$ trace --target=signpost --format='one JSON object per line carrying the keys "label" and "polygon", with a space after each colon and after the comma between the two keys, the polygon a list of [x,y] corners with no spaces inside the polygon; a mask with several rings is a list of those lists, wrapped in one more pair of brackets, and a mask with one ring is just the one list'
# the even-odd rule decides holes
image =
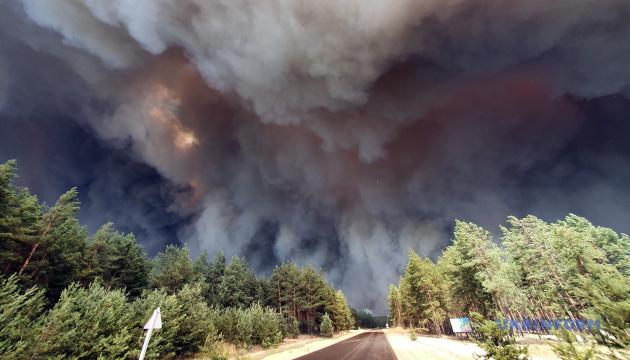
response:
{"label": "signpost", "polygon": [[160,311],[159,307],[154,310],[154,311],[151,317],[144,326],[144,329],[148,330],[139,359],[140,360],[144,360],[150,339],[153,329],[162,329],[162,323]]}
{"label": "signpost", "polygon": [[469,319],[465,317],[461,318],[451,318],[450,321],[452,328],[454,333],[465,333],[472,332],[472,328]]}
{"label": "signpost", "polygon": [[457,337],[459,337],[459,334],[466,334],[468,337],[468,333],[472,332],[472,327],[469,319],[465,317],[461,318],[451,318],[450,320],[451,326],[453,330]]}

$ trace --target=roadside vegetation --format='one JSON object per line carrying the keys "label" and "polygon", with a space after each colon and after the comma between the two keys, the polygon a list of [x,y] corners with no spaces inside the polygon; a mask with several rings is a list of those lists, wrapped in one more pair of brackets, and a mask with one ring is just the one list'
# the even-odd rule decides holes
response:
{"label": "roadside vegetation", "polygon": [[390,320],[395,325],[413,328],[419,327],[430,333],[441,334],[450,332],[449,318],[468,317],[472,319],[475,339],[494,359],[518,359],[527,357],[524,351],[513,343],[512,336],[522,336],[525,331],[541,335],[558,332],[544,329],[500,329],[495,321],[505,319],[568,319],[572,321],[582,319],[600,320],[600,327],[576,332],[582,342],[577,346],[576,335],[561,333],[554,347],[555,352],[564,359],[610,358],[615,359],[629,358],[630,345],[630,237],[607,228],[594,226],[587,219],[574,215],[550,224],[534,216],[508,218],[507,225],[501,228],[501,242],[496,244],[489,232],[472,223],[458,221],[455,226],[453,242],[434,263],[430,258],[423,258],[409,250],[408,263],[398,284],[390,286],[388,296]]}
{"label": "roadside vegetation", "polygon": [[355,319],[343,293],[326,281],[321,271],[311,266],[299,267],[290,262],[277,266],[269,278],[256,277],[243,258],[234,257],[229,260],[219,251],[210,261],[205,253],[192,260],[188,248],[169,245],[153,259],[148,257],[133,235],[118,232],[112,224],[104,224],[92,237],[77,218],[80,205],[76,188],[69,190],[52,206],[43,205],[27,189],[14,186],[17,163],[10,161],[0,166],[0,359],[137,359],[144,337],[143,326],[157,306],[161,309],[163,328],[153,333],[146,359],[165,359],[180,358],[202,353],[207,358],[217,359],[226,358],[225,342],[241,348],[259,346],[266,348],[275,346],[286,337],[296,337],[301,333],[330,335],[334,332],[349,330],[355,326]]}

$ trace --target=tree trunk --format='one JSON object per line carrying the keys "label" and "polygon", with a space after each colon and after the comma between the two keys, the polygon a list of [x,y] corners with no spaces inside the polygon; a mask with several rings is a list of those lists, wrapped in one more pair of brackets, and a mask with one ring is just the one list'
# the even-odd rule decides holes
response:
{"label": "tree trunk", "polygon": [[[41,243],[39,242],[33,245],[29,254],[22,265],[18,273],[18,275],[22,275],[23,272],[27,266],[31,259],[33,255]],[[58,213],[54,213],[45,230],[42,235],[42,241],[50,230],[55,219]]]}
{"label": "tree trunk", "polygon": [[25,269],[28,265],[33,255],[39,246],[39,243],[37,243],[33,245],[29,254],[23,263],[19,270],[18,275],[22,275]]}

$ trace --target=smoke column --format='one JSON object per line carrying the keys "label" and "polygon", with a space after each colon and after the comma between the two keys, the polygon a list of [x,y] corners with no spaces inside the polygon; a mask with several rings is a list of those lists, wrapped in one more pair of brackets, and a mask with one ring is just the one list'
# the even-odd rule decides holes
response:
{"label": "smoke column", "polygon": [[[163,224],[194,252],[224,250],[229,255],[243,255],[261,272],[286,259],[320,265],[331,281],[346,292],[353,306],[384,312],[386,287],[403,267],[408,247],[434,257],[447,242],[453,219],[462,218],[495,228],[508,215],[529,212],[552,217],[574,212],[627,230],[628,154],[623,137],[606,143],[610,146],[592,147],[610,133],[591,131],[599,118],[615,122],[597,127],[618,135],[629,126],[617,119],[630,108],[627,99],[630,94],[630,3],[623,0],[498,1],[454,0],[227,1],[163,0],[24,0],[0,5],[0,117],[4,130],[20,131],[39,114],[52,114],[79,129],[124,160],[109,161],[111,179],[91,188],[93,192],[114,193],[137,171],[155,171],[164,182],[132,190],[137,202],[165,208],[151,217],[135,206],[124,206],[127,218],[147,229]],[[164,232],[148,230],[144,242],[159,250]],[[109,213],[115,207],[95,194],[95,205]],[[62,142],[43,134],[40,143],[55,148]]]}

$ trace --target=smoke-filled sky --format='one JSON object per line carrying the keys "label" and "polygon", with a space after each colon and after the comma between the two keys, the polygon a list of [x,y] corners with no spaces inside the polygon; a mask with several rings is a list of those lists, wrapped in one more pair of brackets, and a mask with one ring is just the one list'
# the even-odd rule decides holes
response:
{"label": "smoke-filled sky", "polygon": [[276,0],[264,1],[242,0],[9,0],[0,2],[0,160],[19,159],[20,182],[50,204],[68,187],[79,186],[83,203],[81,217],[93,232],[103,222],[112,221],[121,229],[134,232],[152,255],[169,243],[187,243],[194,252],[223,250],[229,255],[243,255],[258,272],[267,274],[275,264],[288,259],[321,266],[331,281],[345,292],[353,306],[384,313],[386,285],[396,280],[409,248],[434,257],[448,243],[454,218],[473,221],[495,231],[508,215],[535,214],[551,221],[572,212],[623,232],[630,232],[630,4],[625,0],[395,0]]}

